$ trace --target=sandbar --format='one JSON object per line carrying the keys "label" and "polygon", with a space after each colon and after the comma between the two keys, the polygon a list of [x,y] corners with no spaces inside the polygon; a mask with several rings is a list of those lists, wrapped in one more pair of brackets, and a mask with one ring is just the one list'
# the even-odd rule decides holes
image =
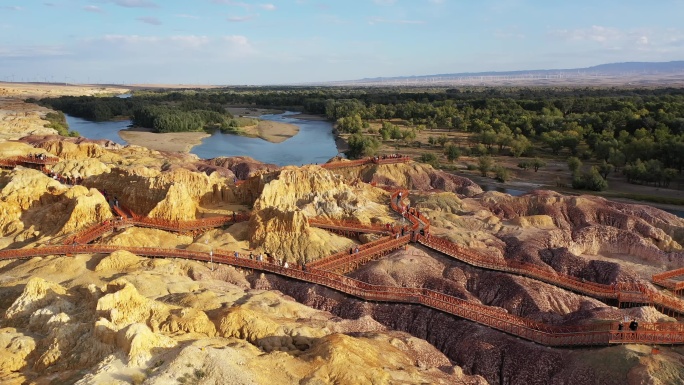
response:
{"label": "sandbar", "polygon": [[189,152],[195,146],[201,144],[202,140],[212,135],[205,132],[188,132],[166,133],[155,133],[148,129],[136,127],[136,128],[119,131],[119,136],[128,143],[132,145],[136,145],[159,151],[178,152]]}
{"label": "sandbar", "polygon": [[299,129],[298,125],[267,120],[260,120],[257,125],[252,126],[242,127],[241,129],[245,134],[247,136],[254,137],[258,137],[273,143],[280,143],[299,133]]}

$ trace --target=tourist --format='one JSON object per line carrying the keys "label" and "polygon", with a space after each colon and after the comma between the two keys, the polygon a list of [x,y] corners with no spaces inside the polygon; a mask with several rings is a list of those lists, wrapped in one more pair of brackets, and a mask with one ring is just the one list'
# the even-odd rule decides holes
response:
{"label": "tourist", "polygon": [[355,249],[355,253],[359,253],[359,248],[358,245]]}
{"label": "tourist", "polygon": [[253,260],[253,254],[251,250],[249,254],[249,259],[252,260]]}
{"label": "tourist", "polygon": [[637,331],[638,327],[638,323],[635,318],[630,322],[629,327],[629,329],[633,331]]}
{"label": "tourist", "polygon": [[624,326],[623,327],[623,323],[621,322],[619,322],[618,325],[618,331],[622,331]]}
{"label": "tourist", "polygon": [[239,255],[238,251],[234,251],[234,256],[236,260],[239,259]]}
{"label": "tourist", "polygon": [[287,261],[284,261],[283,267],[286,269],[290,268],[289,267],[289,265]]}
{"label": "tourist", "polygon": [[349,253],[351,255],[354,253],[354,249],[352,248],[350,248]]}

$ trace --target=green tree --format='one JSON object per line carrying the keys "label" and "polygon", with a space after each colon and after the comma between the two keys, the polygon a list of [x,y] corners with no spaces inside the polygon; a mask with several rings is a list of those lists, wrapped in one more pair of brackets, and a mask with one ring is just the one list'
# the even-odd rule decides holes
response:
{"label": "green tree", "polygon": [[487,174],[492,168],[494,164],[494,163],[493,159],[489,156],[480,156],[478,159],[478,170],[481,172],[482,176],[487,176]]}
{"label": "green tree", "polygon": [[572,156],[567,159],[567,164],[569,169],[574,176],[582,167],[582,162],[579,158]]}
{"label": "green tree", "polygon": [[493,168],[496,176],[496,180],[500,182],[506,182],[510,180],[511,175],[510,171],[506,168],[500,165]]}
{"label": "green tree", "polygon": [[445,135],[440,135],[436,140],[439,145],[444,148],[446,144],[448,141],[448,137]]}
{"label": "green tree", "polygon": [[420,162],[427,163],[433,166],[433,167],[437,165],[437,157],[432,153],[423,153],[419,158]]}
{"label": "green tree", "polygon": [[603,160],[601,164],[599,165],[598,170],[600,174],[603,178],[607,180],[608,175],[612,172],[614,171],[615,167],[611,164]]}
{"label": "green tree", "polygon": [[581,175],[577,175],[573,178],[572,187],[576,189],[585,189],[593,191],[603,191],[608,188],[608,184],[606,180],[602,178],[597,168],[598,167],[591,167],[590,171]]}
{"label": "green tree", "polygon": [[527,153],[532,146],[532,143],[524,136],[519,134],[510,142],[509,147],[512,155],[517,158],[526,153]]}
{"label": "green tree", "polygon": [[345,154],[351,159],[355,159],[360,158],[366,156],[371,156],[375,154],[380,145],[380,143],[376,138],[365,136],[361,134],[352,134],[348,139],[348,143],[349,149]]}
{"label": "green tree", "polygon": [[546,132],[542,133],[541,138],[542,142],[551,150],[554,155],[558,155],[561,149],[564,147],[565,143],[564,144],[565,136],[557,131],[552,131],[550,132]]}
{"label": "green tree", "polygon": [[615,168],[615,171],[619,171],[622,167],[624,167],[626,160],[624,153],[622,151],[615,149],[611,149],[609,153],[608,162],[608,163],[612,164]]}
{"label": "green tree", "polygon": [[539,158],[534,158],[532,165],[534,169],[535,172],[538,172],[539,169],[546,166],[546,162]]}
{"label": "green tree", "polygon": [[678,170],[671,168],[667,168],[663,170],[663,176],[662,174],[663,182],[663,186],[667,188],[670,184],[676,178],[678,174]]}
{"label": "green tree", "polygon": [[456,145],[452,144],[449,145],[445,147],[445,154],[448,160],[448,161],[452,162],[458,159],[461,155],[460,150]]}
{"label": "green tree", "polygon": [[528,160],[525,160],[518,163],[517,167],[522,169],[525,170],[526,170],[532,167],[532,162]]}

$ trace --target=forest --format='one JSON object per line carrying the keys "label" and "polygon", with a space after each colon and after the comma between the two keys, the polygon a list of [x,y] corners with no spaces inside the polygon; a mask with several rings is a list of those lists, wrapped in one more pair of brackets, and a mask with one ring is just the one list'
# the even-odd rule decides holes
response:
{"label": "forest", "polygon": [[[66,97],[40,100],[42,104],[75,116],[93,120],[107,120],[117,117],[131,117],[136,125],[152,128],[157,132],[190,131],[217,128],[227,130],[235,127],[235,122],[224,107],[232,105],[289,109],[323,115],[335,122],[339,132],[350,134],[348,156],[353,158],[375,154],[383,141],[392,140],[412,145],[418,131],[440,129],[468,133],[471,140],[466,148],[448,143],[441,143],[452,158],[464,153],[475,156],[506,155],[514,157],[561,157],[599,164],[584,174],[577,174],[572,184],[583,188],[602,189],[599,177],[605,179],[610,172],[622,172],[630,182],[665,187],[684,171],[684,90],[672,88],[527,88],[519,87],[477,88],[405,88],[305,87],[231,87],[205,90],[136,91],[132,98],[122,99],[114,97]],[[381,124],[379,129],[372,128],[370,123]],[[433,141],[446,140],[438,137]]]}

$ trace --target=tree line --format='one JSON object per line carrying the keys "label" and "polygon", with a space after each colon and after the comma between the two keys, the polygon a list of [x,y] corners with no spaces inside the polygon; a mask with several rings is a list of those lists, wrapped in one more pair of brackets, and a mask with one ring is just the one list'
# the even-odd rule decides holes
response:
{"label": "tree line", "polygon": [[[438,129],[470,133],[469,148],[455,147],[449,143],[440,143],[453,159],[459,152],[479,156],[502,155],[536,157],[540,156],[571,157],[610,165],[614,172],[623,172],[630,182],[666,185],[672,178],[673,170],[678,176],[684,171],[684,90],[673,88],[646,89],[606,88],[532,88],[524,87],[474,88],[286,87],[229,87],[205,90],[176,90],[136,91],[133,98],[75,97],[44,99],[40,102],[70,114],[92,120],[107,120],[119,116],[131,117],[135,123],[162,132],[205,129],[209,127],[227,130],[235,129],[237,124],[223,106],[277,107],[324,115],[336,123],[339,130],[353,135],[349,157],[372,155],[379,147],[380,141],[399,140],[410,143],[419,131]],[[381,122],[380,129],[371,128],[370,122]]]}

